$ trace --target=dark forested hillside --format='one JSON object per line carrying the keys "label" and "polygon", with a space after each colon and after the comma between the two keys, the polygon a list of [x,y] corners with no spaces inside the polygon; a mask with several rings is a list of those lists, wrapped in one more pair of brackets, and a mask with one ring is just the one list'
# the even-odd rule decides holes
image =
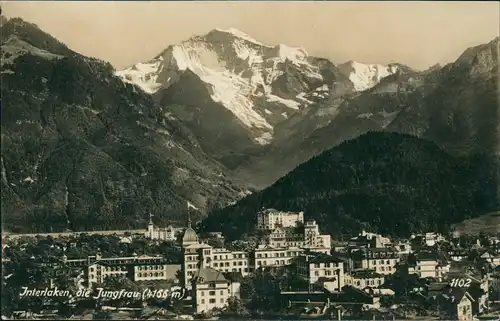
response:
{"label": "dark forested hillside", "polygon": [[498,180],[500,172],[498,162],[492,158],[479,156],[464,158],[456,158],[444,152],[431,142],[405,135],[379,132],[366,134],[356,139],[346,142],[315,157],[297,168],[268,188],[247,197],[234,205],[212,213],[204,222],[202,228],[208,230],[221,230],[232,239],[250,230],[255,221],[255,214],[262,207],[271,207],[283,210],[305,210],[307,218],[317,219],[325,231],[331,234],[357,232],[362,228],[394,235],[405,235],[410,232],[438,229],[445,229],[455,222],[478,215],[499,207]]}
{"label": "dark forested hillside", "polygon": [[1,150],[2,188],[1,211],[5,230],[37,232],[50,231],[128,228],[145,226],[149,211],[154,212],[157,223],[168,221],[185,221],[188,201],[197,206],[202,213],[214,203],[234,201],[240,190],[224,174],[222,167],[203,153],[192,133],[176,119],[168,115],[147,95],[132,85],[124,83],[113,75],[111,64],[79,55],[33,25],[13,18],[1,27],[2,63],[1,85],[2,105],[2,146]]}

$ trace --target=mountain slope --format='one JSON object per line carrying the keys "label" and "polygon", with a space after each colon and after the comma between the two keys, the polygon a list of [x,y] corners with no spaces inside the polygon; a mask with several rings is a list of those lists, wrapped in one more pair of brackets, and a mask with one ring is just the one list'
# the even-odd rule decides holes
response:
{"label": "mountain slope", "polygon": [[324,227],[325,231],[334,235],[342,233],[355,233],[364,227],[374,231],[395,235],[406,235],[411,232],[424,231],[448,228],[451,224],[492,210],[500,207],[499,187],[500,169],[498,160],[485,157],[456,158],[442,151],[433,143],[410,136],[391,133],[370,133],[346,142],[315,157],[298,167],[266,189],[248,196],[234,205],[212,213],[202,222],[205,230],[221,230],[232,239],[250,230],[255,222],[257,211],[263,207],[285,210],[304,210],[307,218],[314,218]]}
{"label": "mountain slope", "polygon": [[499,58],[500,38],[496,38],[489,43],[469,48],[453,63],[439,70],[428,75],[427,82],[434,83],[432,90],[428,91],[419,104],[410,106],[400,113],[387,129],[393,131],[404,132],[432,140],[450,152],[457,154],[468,154],[479,153],[500,154],[500,99],[498,62]]}
{"label": "mountain slope", "polygon": [[[321,102],[354,92],[355,88],[365,90],[376,84],[384,77],[396,72],[400,66],[367,66],[356,63],[357,70],[342,69],[325,59],[309,56],[303,48],[293,48],[282,44],[275,46],[265,45],[235,29],[216,29],[203,36],[195,36],[177,45],[170,46],[151,61],[140,63],[116,73],[125,81],[138,85],[184,122],[195,134],[204,150],[230,168],[235,168],[250,155],[266,151],[269,144],[275,144],[290,134],[288,124],[290,118],[299,118]],[[211,119],[217,119],[220,126],[214,127]]]}
{"label": "mountain slope", "polygon": [[217,202],[226,203],[237,198],[241,189],[225,176],[223,167],[206,155],[191,132],[154,102],[150,96],[115,77],[111,65],[98,60],[79,55],[33,25],[18,19],[11,19],[0,28],[2,51],[1,93],[2,97],[2,211],[4,230],[33,232],[144,227],[150,210],[158,221],[185,221],[188,201],[204,211]]}
{"label": "mountain slope", "polygon": [[369,131],[385,131],[409,134],[433,141],[448,152],[458,155],[472,155],[476,153],[499,154],[500,98],[498,64],[498,38],[489,43],[468,49],[454,62],[444,67],[436,66],[424,71],[416,71],[399,64],[398,72],[382,79],[373,87],[360,93],[356,92],[336,99],[327,100],[307,110],[308,114],[292,124],[284,141],[277,141],[266,152],[251,158],[237,169],[242,179],[252,181],[258,187],[266,187],[301,163],[316,155],[345,141],[359,136]]}

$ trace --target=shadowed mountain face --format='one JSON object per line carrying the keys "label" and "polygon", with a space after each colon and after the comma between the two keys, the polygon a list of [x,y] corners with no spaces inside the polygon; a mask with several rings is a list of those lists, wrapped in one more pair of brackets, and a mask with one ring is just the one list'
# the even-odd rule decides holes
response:
{"label": "shadowed mountain face", "polygon": [[300,164],[327,149],[371,131],[385,131],[405,133],[431,140],[452,154],[498,153],[498,40],[466,50],[455,62],[444,67],[437,65],[425,71],[416,71],[402,64],[368,65],[352,61],[336,65],[325,59],[308,56],[305,50],[284,45],[272,46],[265,45],[239,31],[216,29],[203,36],[196,36],[177,45],[172,45],[152,60],[117,72],[124,81],[136,84],[154,96],[157,101],[190,128],[200,142],[201,148],[232,171],[234,176],[259,189],[268,186]]}
{"label": "shadowed mountain face", "polygon": [[310,108],[300,116],[281,126],[287,126],[285,139],[274,143],[266,152],[256,156],[240,166],[238,174],[260,187],[267,186],[299,164],[329,148],[370,131],[384,131],[404,133],[431,140],[454,155],[499,154],[499,128],[500,124],[498,79],[498,52],[499,42],[498,38],[489,43],[468,49],[453,63],[441,68],[437,66],[422,72],[400,67],[400,72],[382,79],[376,86],[360,93],[352,93],[336,99],[330,99]]}
{"label": "shadowed mountain face", "polygon": [[223,168],[202,151],[196,138],[180,121],[166,112],[148,95],[113,75],[114,69],[107,63],[79,55],[33,25],[18,19],[12,19],[1,27],[2,63],[1,85],[2,103],[2,211],[4,230],[33,232],[144,227],[150,210],[157,220],[185,222],[188,200],[203,212],[218,202],[223,204],[237,199],[241,189],[227,178]]}
{"label": "shadowed mountain face", "polygon": [[210,231],[222,231],[230,238],[237,238],[255,227],[257,212],[262,208],[274,208],[294,211],[305,210],[305,219],[316,219],[327,233],[334,235],[358,233],[363,229],[386,234],[404,236],[411,233],[438,230],[448,230],[451,224],[500,208],[499,180],[500,176],[500,163],[498,158],[484,156],[464,157],[455,157],[445,152],[429,141],[406,135],[378,132],[363,135],[324,152],[299,166],[266,189],[248,196],[234,205],[212,213],[202,222],[203,229]]}
{"label": "shadowed mountain face", "polygon": [[[226,30],[216,29],[205,35],[193,37],[179,44],[170,46],[155,58],[116,73],[125,81],[135,84],[153,95],[157,101],[174,115],[182,120],[195,134],[204,150],[239,175],[248,165],[261,157],[272,153],[276,146],[299,143],[298,138],[307,136],[313,130],[326,124],[332,118],[331,111],[347,95],[370,89],[386,77],[396,73],[405,66],[395,64],[388,66],[363,64],[352,62],[337,66],[328,60],[309,56],[303,48],[293,48],[282,44],[274,46],[265,45],[237,30],[232,29]],[[272,166],[261,170],[268,176],[268,170],[283,173],[282,168]],[[241,175],[249,184],[254,184],[252,167],[247,178]],[[283,168],[291,169],[299,163],[295,160]],[[271,174],[271,180],[276,179],[277,175]],[[306,159],[313,155],[308,151]]]}
{"label": "shadowed mountain face", "polygon": [[[229,233],[245,232],[258,208],[267,206],[307,211],[328,226],[329,231],[358,228],[367,222],[382,231],[440,228],[498,206],[498,161],[491,155],[498,155],[498,95],[498,40],[466,50],[454,63],[420,72],[400,64],[385,66],[349,62],[338,66],[325,59],[308,56],[303,48],[265,45],[236,30],[216,30],[169,47],[152,60],[117,72],[110,64],[78,54],[35,26],[18,19],[2,22],[1,30],[2,158],[2,211],[6,230],[51,231],[143,227],[150,210],[158,221],[185,221],[188,202],[195,204],[201,214],[235,201],[249,192],[242,185],[260,188],[272,186],[212,215],[205,223]],[[397,217],[392,226],[383,226],[392,216]],[[414,135],[423,140],[395,133]]]}
{"label": "shadowed mountain face", "polygon": [[500,154],[499,128],[500,120],[500,101],[498,64],[500,40],[497,38],[489,43],[468,49],[453,63],[429,74],[426,80],[431,89],[426,92],[419,104],[413,104],[406,107],[389,126],[388,130],[410,133],[436,142],[446,150],[455,154],[472,154],[477,153]]}

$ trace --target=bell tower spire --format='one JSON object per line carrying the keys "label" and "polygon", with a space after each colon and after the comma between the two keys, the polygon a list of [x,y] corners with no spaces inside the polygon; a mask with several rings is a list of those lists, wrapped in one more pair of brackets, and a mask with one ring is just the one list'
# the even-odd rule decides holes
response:
{"label": "bell tower spire", "polygon": [[153,215],[150,211],[149,215],[148,232],[148,237],[152,239],[155,239],[154,226],[152,219]]}

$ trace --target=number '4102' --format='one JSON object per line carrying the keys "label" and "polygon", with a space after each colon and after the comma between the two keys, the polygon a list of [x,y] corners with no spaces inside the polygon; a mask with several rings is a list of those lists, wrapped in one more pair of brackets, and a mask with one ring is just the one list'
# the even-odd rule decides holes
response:
{"label": "number '4102'", "polygon": [[450,281],[450,286],[453,287],[469,287],[471,283],[471,279],[455,278]]}

